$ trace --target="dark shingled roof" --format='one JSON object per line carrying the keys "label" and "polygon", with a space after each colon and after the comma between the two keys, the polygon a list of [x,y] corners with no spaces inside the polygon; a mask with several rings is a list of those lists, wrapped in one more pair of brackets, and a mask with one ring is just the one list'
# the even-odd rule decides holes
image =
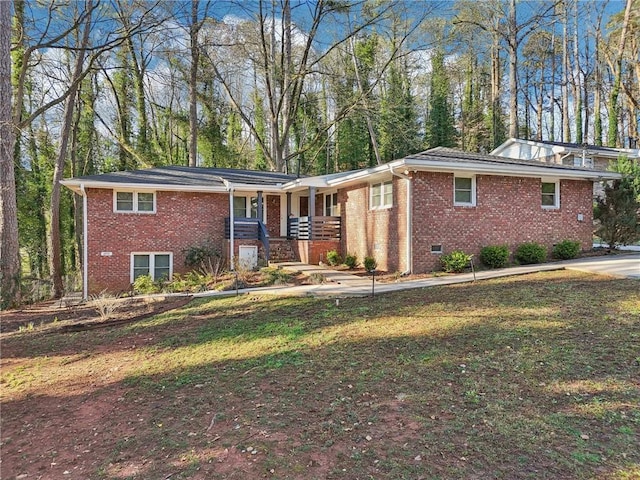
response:
{"label": "dark shingled roof", "polygon": [[466,152],[444,147],[438,147],[406,157],[407,161],[412,159],[430,161],[438,161],[452,163],[477,163],[486,164],[488,163],[510,165],[519,165],[537,167],[554,168],[566,170],[574,170],[593,171],[593,169],[588,168],[541,162],[538,160],[525,160],[499,156],[495,155]]}
{"label": "dark shingled roof", "polygon": [[77,181],[92,181],[127,184],[125,183],[139,184],[162,185],[209,186],[224,186],[224,180],[233,183],[259,185],[273,185],[284,184],[297,178],[296,176],[275,172],[240,170],[221,168],[187,167],[180,166],[166,166],[154,168],[131,171],[123,171],[72,178]]}

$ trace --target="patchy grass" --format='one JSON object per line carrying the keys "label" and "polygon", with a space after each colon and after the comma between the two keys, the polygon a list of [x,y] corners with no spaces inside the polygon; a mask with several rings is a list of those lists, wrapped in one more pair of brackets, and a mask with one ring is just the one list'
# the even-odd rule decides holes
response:
{"label": "patchy grass", "polygon": [[329,299],[255,297],[195,300],[185,307],[144,320],[100,330],[69,333],[17,332],[2,340],[2,471],[9,479],[21,474],[32,476],[106,479],[139,478],[278,478],[282,479],[453,478],[589,478],[640,479],[640,282],[560,271],[383,295],[370,299],[342,299],[339,306]]}

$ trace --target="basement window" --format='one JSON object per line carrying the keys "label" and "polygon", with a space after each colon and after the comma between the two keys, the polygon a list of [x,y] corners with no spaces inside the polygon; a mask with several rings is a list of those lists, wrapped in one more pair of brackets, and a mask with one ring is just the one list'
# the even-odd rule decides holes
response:
{"label": "basement window", "polygon": [[443,249],[442,245],[431,245],[431,253],[434,254],[441,254],[443,253]]}
{"label": "basement window", "polygon": [[131,253],[131,280],[132,284],[138,277],[145,275],[150,276],[153,281],[167,280],[171,279],[172,273],[172,252],[163,252],[159,253]]}

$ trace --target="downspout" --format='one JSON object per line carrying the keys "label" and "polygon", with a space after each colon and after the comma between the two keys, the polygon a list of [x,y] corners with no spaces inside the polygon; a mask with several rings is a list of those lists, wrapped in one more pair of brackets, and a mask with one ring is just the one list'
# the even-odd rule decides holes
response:
{"label": "downspout", "polygon": [[88,214],[87,212],[88,200],[85,189],[84,184],[80,184],[80,189],[83,200],[83,272],[83,298],[85,301],[88,297]]}
{"label": "downspout", "polygon": [[226,180],[222,179],[229,193],[230,232],[230,240],[229,238],[230,246],[229,258],[230,260],[230,270],[233,271],[235,270],[234,252],[235,252],[234,237],[234,215],[233,200],[234,188],[232,183]]}
{"label": "downspout", "polygon": [[411,177],[402,173],[395,172],[389,164],[389,169],[392,174],[400,178],[405,179],[407,184],[406,193],[406,206],[407,210],[406,215],[407,228],[406,237],[406,258],[407,270],[401,273],[401,275],[407,275],[413,272],[412,238],[412,219],[413,215],[412,190],[412,181]]}

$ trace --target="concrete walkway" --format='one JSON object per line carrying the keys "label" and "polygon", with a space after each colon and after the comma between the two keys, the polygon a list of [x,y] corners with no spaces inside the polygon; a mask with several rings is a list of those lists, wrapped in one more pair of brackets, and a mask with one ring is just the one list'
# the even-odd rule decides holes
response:
{"label": "concrete walkway", "polygon": [[[302,272],[307,275],[320,274],[326,279],[325,283],[314,285],[266,287],[240,290],[239,293],[271,294],[293,296],[315,296],[338,297],[369,296],[372,292],[372,277],[361,277],[342,271],[337,271],[321,266],[291,262],[278,264],[283,269]],[[488,279],[546,271],[569,269],[619,277],[640,279],[640,253],[632,253],[588,258],[540,264],[479,271],[475,275],[476,280]],[[447,285],[474,281],[474,275],[469,273],[454,275],[447,275],[387,283],[375,282],[374,290],[376,294],[441,285]],[[198,293],[195,297],[226,295],[234,295],[236,292],[221,292],[214,291]],[[638,288],[640,293],[640,282]]]}

